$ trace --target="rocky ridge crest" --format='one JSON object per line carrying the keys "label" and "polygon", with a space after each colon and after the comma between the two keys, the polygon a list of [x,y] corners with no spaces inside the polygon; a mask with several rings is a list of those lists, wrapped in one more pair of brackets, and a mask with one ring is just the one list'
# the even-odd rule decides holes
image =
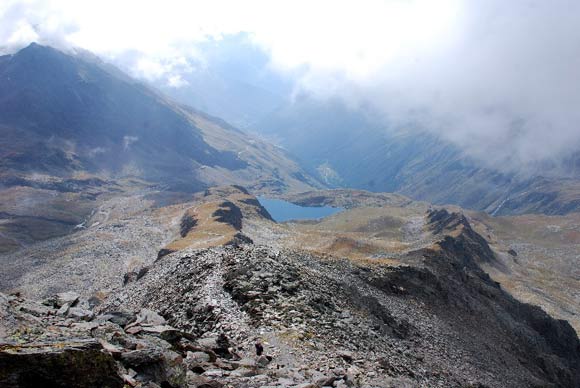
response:
{"label": "rocky ridge crest", "polygon": [[[59,386],[75,386],[71,376],[81,375],[89,380],[76,380],[76,386],[94,385],[93,374],[83,372],[83,356],[96,360],[92,367],[110,386],[175,387],[410,387],[419,386],[504,387],[508,386],[575,387],[580,383],[580,342],[569,323],[553,319],[537,307],[521,303],[507,293],[482,270],[479,263],[493,263],[496,259],[485,239],[474,230],[465,215],[434,208],[426,214],[426,224],[435,242],[400,256],[398,266],[369,261],[361,262],[297,249],[279,248],[243,243],[199,249],[190,247],[165,255],[96,307],[70,293],[57,295],[40,305],[17,296],[2,296],[2,346],[0,355],[5,362],[0,370],[0,381],[7,386],[30,386],[47,381]],[[71,373],[52,375],[64,367]],[[206,201],[213,202],[213,193],[205,193]],[[23,366],[34,365],[32,374]],[[257,343],[265,349],[256,354]],[[245,204],[259,212],[253,204]]]}

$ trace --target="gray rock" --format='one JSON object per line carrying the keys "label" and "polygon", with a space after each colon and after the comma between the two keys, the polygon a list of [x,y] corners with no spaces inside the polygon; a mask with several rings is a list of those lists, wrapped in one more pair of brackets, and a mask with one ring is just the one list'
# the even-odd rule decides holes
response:
{"label": "gray rock", "polygon": [[210,357],[207,353],[203,352],[189,352],[188,350],[187,355],[187,361],[191,360],[193,362],[201,363],[210,361]]}
{"label": "gray rock", "polygon": [[83,321],[81,322],[76,322],[71,325],[71,327],[77,330],[80,330],[88,332],[98,327],[98,323],[91,321],[92,322]]}
{"label": "gray rock", "polygon": [[69,310],[70,306],[68,303],[66,304],[65,304],[59,308],[56,314],[59,316],[66,316]]}
{"label": "gray rock", "polygon": [[220,377],[224,376],[224,371],[220,369],[212,369],[204,372],[202,375],[206,377]]}
{"label": "gray rock", "polygon": [[129,387],[134,387],[138,385],[138,381],[131,376],[127,374],[123,374],[122,377],[123,380],[125,384],[131,386]]}
{"label": "gray rock", "polygon": [[355,386],[356,384],[356,380],[358,376],[361,372],[357,367],[353,366],[352,366],[346,371],[345,381],[348,386]]}
{"label": "gray rock", "polygon": [[198,339],[197,341],[200,346],[203,347],[210,349],[213,349],[218,347],[218,337],[216,336],[210,336],[212,337],[207,337]]}
{"label": "gray rock", "polygon": [[354,356],[352,352],[344,350],[337,352],[337,356],[345,360],[346,362],[350,363],[354,362],[353,361]]}
{"label": "gray rock", "polygon": [[262,355],[258,357],[256,361],[256,365],[259,367],[265,367],[271,362],[271,358],[267,357],[269,356]]}
{"label": "gray rock", "polygon": [[123,349],[120,347],[112,344],[104,340],[100,340],[99,342],[100,342],[104,350],[115,356],[121,355],[123,353]]}
{"label": "gray rock", "polygon": [[187,381],[188,387],[193,388],[220,388],[224,386],[223,384],[217,381],[201,375],[198,375],[192,372],[187,372]]}
{"label": "gray rock", "polygon": [[255,369],[241,368],[230,372],[230,377],[247,377],[256,376],[258,373]]}
{"label": "gray rock", "polygon": [[43,305],[36,303],[26,301],[21,304],[19,308],[22,312],[30,314],[37,317],[43,317],[55,313],[54,309],[52,309]]}
{"label": "gray rock", "polygon": [[68,310],[67,315],[67,317],[78,320],[83,320],[88,321],[94,318],[94,314],[91,310],[87,310],[77,307],[72,307]]}
{"label": "gray rock", "polygon": [[79,294],[75,292],[71,291],[67,291],[69,292],[64,292],[56,294],[54,298],[55,306],[60,308],[66,304],[70,305],[68,306],[73,306],[78,302],[79,298]]}
{"label": "gray rock", "polygon": [[42,347],[28,347],[24,346],[10,351],[0,351],[0,387],[90,387],[119,388],[123,387],[123,382],[117,372],[117,367],[114,360],[110,354],[103,352],[99,343],[93,340],[89,341],[76,341],[71,338],[65,341]]}
{"label": "gray rock", "polygon": [[320,376],[311,379],[313,380],[316,385],[321,387],[328,386],[333,386],[333,383],[339,379],[340,378],[334,377],[336,376],[330,377],[325,376],[321,373]]}
{"label": "gray rock", "polygon": [[121,356],[121,362],[127,367],[131,367],[138,373],[137,376],[147,381],[160,382],[165,382],[173,387],[182,387],[186,385],[186,368],[180,355],[172,351],[155,348],[145,348],[124,353]]}
{"label": "gray rock", "polygon": [[160,336],[164,336],[168,338],[178,337],[180,332],[180,331],[170,326],[166,325],[157,325],[155,326],[143,326],[141,327],[143,332],[149,334]]}
{"label": "gray rock", "polygon": [[121,359],[124,365],[126,365],[130,367],[137,368],[144,364],[153,364],[158,362],[163,359],[163,355],[161,351],[157,349],[141,349],[123,353]]}
{"label": "gray rock", "polygon": [[238,361],[232,363],[238,366],[238,367],[245,368],[252,368],[256,367],[256,363],[254,359],[248,358],[244,358]]}
{"label": "gray rock", "polygon": [[110,311],[102,315],[104,319],[108,320],[122,327],[125,326],[136,319],[135,315],[131,313],[122,311]]}
{"label": "gray rock", "polygon": [[228,358],[232,356],[229,350],[231,347],[228,337],[223,334],[218,335],[214,335],[198,339],[197,341],[200,346],[211,350],[218,355],[224,357]]}
{"label": "gray rock", "polygon": [[158,326],[165,325],[166,321],[164,318],[154,311],[144,308],[142,308],[137,316],[136,322],[142,326],[148,325],[151,326]]}
{"label": "gray rock", "polygon": [[137,325],[131,326],[133,325],[129,325],[125,328],[125,332],[129,334],[135,334],[140,333],[143,329],[141,326]]}

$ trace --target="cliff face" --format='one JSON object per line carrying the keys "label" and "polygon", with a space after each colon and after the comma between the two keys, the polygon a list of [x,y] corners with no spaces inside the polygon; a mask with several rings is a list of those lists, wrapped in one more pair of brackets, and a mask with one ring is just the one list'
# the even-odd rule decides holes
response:
{"label": "cliff face", "polygon": [[468,310],[467,316],[476,315],[475,311],[483,311],[487,308],[491,308],[490,315],[485,318],[495,320],[494,326],[508,334],[509,339],[520,362],[526,357],[530,358],[529,362],[544,373],[548,379],[564,386],[573,386],[579,384],[580,372],[577,361],[580,356],[580,344],[575,331],[567,321],[553,319],[539,307],[519,302],[506,292],[479,267],[478,263],[492,264],[497,263],[495,256],[487,243],[471,226],[464,216],[456,213],[449,213],[443,209],[429,214],[430,225],[439,230],[443,229],[462,230],[455,236],[447,236],[436,245],[441,249],[435,253],[426,253],[424,262],[432,271],[447,280],[444,287],[447,296],[453,298],[453,303],[462,305]]}

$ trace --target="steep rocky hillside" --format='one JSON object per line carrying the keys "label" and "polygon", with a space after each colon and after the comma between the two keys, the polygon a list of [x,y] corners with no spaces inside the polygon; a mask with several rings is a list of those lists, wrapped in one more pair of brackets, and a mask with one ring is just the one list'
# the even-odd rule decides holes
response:
{"label": "steep rocky hillside", "polygon": [[526,215],[511,217],[492,217],[479,213],[473,213],[470,217],[477,230],[487,238],[503,266],[484,266],[485,270],[514,296],[529,303],[540,306],[553,316],[569,321],[579,334],[580,332],[580,270],[578,266],[578,255],[580,251],[580,214],[576,213],[565,216]]}
{"label": "steep rocky hillside", "polygon": [[[554,383],[561,386],[573,386],[578,383],[578,342],[574,330],[565,322],[554,321],[537,308],[521,304],[505,293],[481,271],[475,262],[465,256],[485,248],[464,234],[439,242],[435,251],[425,251],[409,260],[421,263],[412,266],[354,265],[349,261],[324,258],[302,252],[251,247],[195,252],[165,257],[140,280],[106,304],[102,310],[124,308],[135,311],[145,307],[158,311],[173,326],[202,337],[224,334],[243,351],[251,353],[254,337],[266,343],[266,354],[273,356],[272,365],[264,371],[268,379],[260,385],[274,385],[281,378],[289,379],[288,385],[310,381],[309,371],[317,370],[327,377],[339,380],[345,376],[355,386],[395,386],[407,383],[431,386],[527,386]],[[244,381],[235,373],[222,372],[221,380],[242,385]],[[342,354],[356,366],[352,367],[339,358]]]}
{"label": "steep rocky hillside", "polygon": [[[506,387],[576,387],[580,382],[580,341],[569,323],[552,319],[542,309],[516,301],[482,270],[480,264],[493,265],[498,259],[482,236],[475,231],[466,216],[442,209],[425,213],[422,243],[398,256],[398,263],[353,260],[295,249],[266,247],[241,241],[227,247],[189,248],[162,257],[101,302],[68,292],[51,297],[41,305],[17,296],[0,296],[0,330],[5,342],[0,351],[0,381],[7,386],[31,387],[38,383],[79,386],[93,385],[98,373],[110,387],[130,386],[205,387],[413,387],[417,386]],[[234,188],[208,194],[205,204],[226,193],[242,196],[243,192]],[[271,226],[272,222],[254,206],[256,218]],[[55,374],[55,368],[65,368],[66,372]],[[91,366],[79,360],[92,358]]]}
{"label": "steep rocky hillside", "polygon": [[84,226],[73,233],[43,241],[31,243],[25,247],[0,255],[0,263],[3,269],[0,273],[0,291],[20,292],[28,297],[43,298],[53,293],[74,289],[84,297],[100,299],[142,274],[154,262],[168,253],[189,248],[205,248],[251,241],[244,233],[254,222],[267,227],[276,225],[254,196],[249,195],[247,190],[237,185],[210,189],[187,197],[181,197],[179,203],[165,206],[158,201],[165,198],[166,192],[147,191],[143,193],[123,192],[109,197],[85,220]]}
{"label": "steep rocky hillside", "polygon": [[[489,263],[481,263],[485,271],[521,301],[540,306],[555,317],[569,321],[576,330],[580,333],[580,278],[578,270],[580,220],[578,212],[563,216],[530,215],[494,217],[482,212],[473,212],[454,207],[447,207],[464,214],[480,235],[485,237],[493,250],[497,260]],[[313,206],[326,205],[343,207],[348,210],[318,221],[285,223],[284,227],[262,228],[247,221],[245,232],[255,241],[266,244],[290,246],[326,254],[340,255],[355,260],[391,263],[400,263],[400,256],[410,250],[422,247],[433,241],[434,236],[426,231],[426,212],[434,206],[427,203],[412,201],[400,195],[349,190],[325,190],[283,196],[288,200],[300,204]]]}
{"label": "steep rocky hillside", "polygon": [[[432,206],[427,203],[413,201],[401,195],[348,190],[313,191],[283,197],[300,204],[314,206],[326,205],[344,207],[344,211],[320,220],[275,223],[256,199],[241,187],[219,187],[188,197],[181,197],[179,204],[163,206],[164,193],[119,193],[103,202],[75,233],[41,242],[30,242],[28,246],[0,256],[3,270],[0,274],[0,283],[3,291],[19,291],[30,297],[41,298],[53,293],[83,287],[78,291],[86,297],[102,298],[145,271],[155,260],[172,252],[193,248],[206,248],[248,242],[280,249],[288,248],[305,250],[318,255],[329,255],[346,258],[360,263],[404,264],[403,259],[411,252],[429,247],[440,238],[429,229],[427,215]],[[580,332],[580,304],[578,300],[580,289],[577,267],[579,219],[575,214],[563,217],[533,215],[513,217],[497,217],[454,209],[465,214],[470,223],[489,243],[495,254],[496,261],[480,263],[486,271],[507,290],[522,301],[540,306],[555,317],[569,321],[576,330]]]}
{"label": "steep rocky hillside", "polygon": [[217,184],[242,184],[257,192],[275,192],[298,191],[321,186],[304,171],[283,151],[265,142],[252,138],[222,121],[185,106],[177,104],[86,52],[66,54],[53,48],[33,44],[14,54],[0,57],[0,239],[2,251],[9,251],[35,241],[68,233],[83,222],[106,198],[119,192],[148,190],[154,187],[168,191],[192,193]]}

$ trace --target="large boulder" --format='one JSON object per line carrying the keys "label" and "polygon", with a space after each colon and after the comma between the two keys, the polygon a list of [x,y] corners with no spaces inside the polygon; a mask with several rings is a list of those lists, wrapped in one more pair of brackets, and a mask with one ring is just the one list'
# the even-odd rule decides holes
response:
{"label": "large boulder", "polygon": [[79,299],[79,294],[73,291],[65,291],[67,292],[62,292],[54,295],[46,300],[44,303],[45,304],[55,308],[60,308],[66,305],[70,306],[68,307],[74,306],[78,303]]}
{"label": "large boulder", "polygon": [[123,387],[123,380],[118,376],[117,366],[112,356],[108,353],[102,351],[102,346],[95,340],[69,340],[65,342],[48,344],[6,345],[0,349],[0,387],[36,388],[41,387],[68,388],[95,387],[112,388]]}

